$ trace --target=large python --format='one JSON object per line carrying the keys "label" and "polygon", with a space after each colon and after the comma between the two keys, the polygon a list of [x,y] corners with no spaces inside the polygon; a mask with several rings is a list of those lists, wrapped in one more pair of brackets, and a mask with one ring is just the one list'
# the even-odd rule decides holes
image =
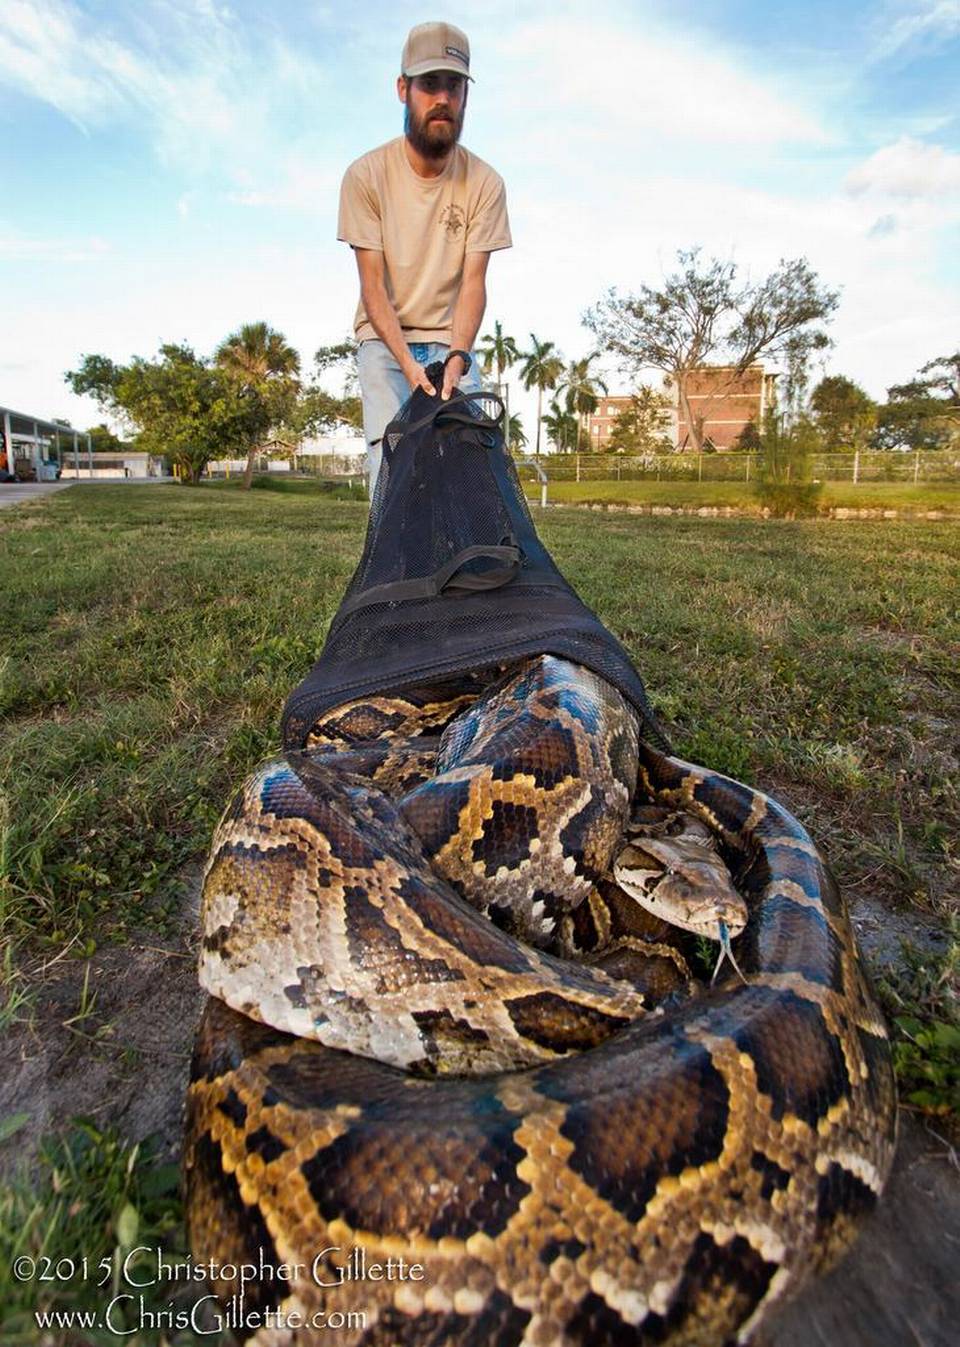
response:
{"label": "large python", "polygon": [[[673,758],[638,739],[636,720],[619,693],[587,670],[549,656],[500,673],[348,704],[324,715],[298,754],[266,764],[248,781],[218,827],[204,881],[202,980],[212,994],[197,1040],[188,1104],[186,1171],[191,1246],[225,1304],[241,1289],[230,1264],[257,1267],[231,1322],[258,1347],[318,1345],[332,1327],[343,1344],[528,1344],[540,1347],[749,1342],[773,1305],[838,1258],[883,1187],[894,1153],[895,1097],[886,1032],[864,980],[842,898],[804,828],[776,802],[724,776]],[[679,814],[708,829],[750,914],[736,953],[742,973],[694,994],[682,955],[610,877],[628,829],[655,834]]]}

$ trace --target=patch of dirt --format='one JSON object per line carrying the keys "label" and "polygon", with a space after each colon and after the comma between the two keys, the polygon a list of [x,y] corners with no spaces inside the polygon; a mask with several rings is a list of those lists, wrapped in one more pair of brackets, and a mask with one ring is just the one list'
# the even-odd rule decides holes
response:
{"label": "patch of dirt", "polygon": [[901,965],[903,961],[902,944],[906,942],[926,954],[944,954],[951,935],[941,921],[927,914],[913,910],[893,910],[875,895],[847,891],[848,905],[858,944],[865,963],[872,972],[878,972],[885,964]]}
{"label": "patch of dirt", "polygon": [[827,1276],[817,1281],[781,1313],[763,1340],[765,1347],[944,1347],[957,1341],[957,1325],[960,1320],[960,1281],[955,1273],[960,1262],[960,1170],[956,1153],[914,1117],[901,1112],[900,1136],[894,1170],[885,1194],[849,1256]]}
{"label": "patch of dirt", "polygon": [[[35,999],[32,1024],[14,1024],[0,1042],[0,1118],[26,1112],[31,1120],[0,1148],[0,1172],[10,1173],[16,1164],[32,1159],[38,1140],[45,1134],[66,1129],[75,1116],[89,1117],[97,1126],[115,1125],[127,1140],[136,1141],[155,1134],[161,1141],[163,1158],[177,1158],[180,1149],[183,1105],[194,1033],[205,996],[197,983],[195,950],[192,945],[196,928],[199,875],[193,881],[183,923],[186,938],[159,941],[152,933],[98,949],[89,961],[65,957],[36,972],[30,982]],[[86,999],[90,1014],[78,1019],[88,970]]]}

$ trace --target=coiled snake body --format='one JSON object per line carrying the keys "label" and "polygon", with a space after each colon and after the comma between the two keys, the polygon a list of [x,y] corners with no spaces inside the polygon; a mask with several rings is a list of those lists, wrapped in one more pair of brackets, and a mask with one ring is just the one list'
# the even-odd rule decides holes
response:
{"label": "coiled snake body", "polygon": [[[749,1341],[770,1306],[838,1257],[881,1190],[893,1158],[895,1098],[885,1029],[865,984],[843,901],[804,828],[774,801],[727,778],[660,753],[638,739],[636,720],[619,693],[583,668],[547,656],[506,672],[485,689],[482,679],[348,705],[323,717],[300,754],[261,767],[220,822],[204,882],[202,980],[212,994],[197,1041],[188,1105],[186,1164],[190,1236],[196,1259],[261,1267],[244,1294],[245,1334],[260,1347],[320,1343],[333,1323],[338,1343],[377,1347],[399,1344],[714,1344]],[[626,826],[652,811],[705,824],[750,914],[736,952],[743,975],[695,992],[682,954],[610,879]],[[214,1275],[214,1289],[226,1303],[239,1286]]]}

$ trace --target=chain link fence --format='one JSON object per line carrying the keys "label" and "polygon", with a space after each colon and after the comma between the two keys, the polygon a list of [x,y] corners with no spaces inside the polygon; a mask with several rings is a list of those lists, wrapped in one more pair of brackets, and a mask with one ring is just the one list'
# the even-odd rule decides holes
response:
{"label": "chain link fence", "polygon": [[[649,480],[663,481],[754,482],[758,472],[758,455],[749,453],[686,453],[636,456],[576,453],[543,455],[539,460],[550,481]],[[960,482],[960,452],[953,450],[921,452],[840,452],[811,455],[812,478],[823,481],[927,483]]]}

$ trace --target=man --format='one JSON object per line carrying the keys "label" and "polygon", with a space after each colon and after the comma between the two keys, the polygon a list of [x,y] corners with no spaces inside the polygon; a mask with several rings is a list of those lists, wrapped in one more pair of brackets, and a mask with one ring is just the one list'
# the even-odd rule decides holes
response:
{"label": "man", "polygon": [[467,101],[470,56],[467,36],[451,24],[432,22],[413,27],[403,49],[397,93],[405,108],[405,134],[361,157],[348,168],[341,187],[338,238],[354,247],[362,290],[355,325],[371,499],[381,463],[381,440],[385,429],[414,387],[446,399],[457,385],[469,393],[480,387],[475,358],[469,365],[457,354],[447,363],[441,389],[432,387],[425,367],[455,351],[471,352],[486,305],[485,277],[490,252],[511,246],[503,182],[493,169],[459,144]]}

